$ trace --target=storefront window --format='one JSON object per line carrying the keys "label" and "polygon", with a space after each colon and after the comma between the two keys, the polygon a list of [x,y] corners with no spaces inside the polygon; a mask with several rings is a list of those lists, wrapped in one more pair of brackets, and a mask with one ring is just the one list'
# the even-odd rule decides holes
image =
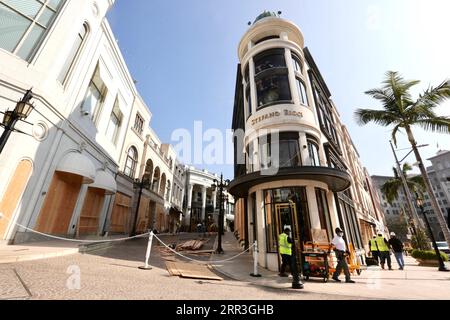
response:
{"label": "storefront window", "polygon": [[259,109],[278,103],[291,103],[292,97],[289,84],[288,71],[284,54],[285,54],[285,49],[273,49],[261,53],[254,58],[255,70],[256,75],[255,80],[257,92],[257,108]]}
{"label": "storefront window", "polygon": [[[282,216],[282,212],[280,212],[280,205],[286,205],[295,204],[298,225],[292,225],[293,228],[298,228],[301,243],[308,241],[311,241],[311,235],[309,213],[307,202],[306,187],[296,187],[292,188],[287,188],[268,190],[264,191],[264,200],[266,220],[267,253],[278,253],[278,237],[283,226],[277,224],[287,224],[287,223]],[[293,224],[291,220],[290,224]]]}
{"label": "storefront window", "polygon": [[285,54],[285,49],[276,49],[272,50],[266,51],[254,57],[255,70],[256,76],[260,73],[265,70],[273,68],[285,68],[286,66],[285,57],[284,52]]}
{"label": "storefront window", "polygon": [[333,237],[333,228],[327,199],[326,195],[326,191],[321,189],[316,188],[316,198],[317,200],[319,217],[321,225],[321,229],[327,231],[327,234],[330,242]]}
{"label": "storefront window", "polygon": [[291,101],[291,95],[288,78],[287,74],[282,74],[278,75],[270,75],[262,78],[256,81],[257,92],[258,100],[258,110],[266,106],[276,103],[280,103],[284,102],[287,103]]}
{"label": "storefront window", "polygon": [[[260,159],[262,169],[267,169],[277,164],[279,168],[287,168],[298,167],[302,165],[301,160],[299,144],[299,136],[298,132],[281,132],[278,137],[278,141],[275,141],[272,135],[260,138]],[[276,159],[277,154],[273,154],[275,150],[279,150],[278,159]]]}

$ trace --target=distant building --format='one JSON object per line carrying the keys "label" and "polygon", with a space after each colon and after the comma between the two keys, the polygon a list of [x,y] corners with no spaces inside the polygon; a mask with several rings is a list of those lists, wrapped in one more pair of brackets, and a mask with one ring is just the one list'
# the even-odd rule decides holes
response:
{"label": "distant building", "polygon": [[[450,183],[448,179],[450,178],[450,151],[439,151],[437,155],[429,159],[432,163],[432,166],[428,167],[427,170],[430,178],[434,193],[436,197],[441,210],[448,223],[449,220],[450,206]],[[381,200],[381,205],[388,223],[397,221],[399,219],[406,219],[403,215],[405,212],[407,217],[408,208],[407,199],[403,189],[400,189],[398,198],[394,200],[392,204],[388,204],[386,197],[382,194],[381,189],[382,185],[394,177],[386,176],[372,176],[372,179],[375,183],[378,195]],[[441,228],[438,221],[431,204],[430,198],[428,193],[425,193],[424,198],[424,209],[426,213],[434,234],[438,239],[442,240],[444,239]],[[420,218],[422,219],[422,215],[419,209],[416,208]]]}

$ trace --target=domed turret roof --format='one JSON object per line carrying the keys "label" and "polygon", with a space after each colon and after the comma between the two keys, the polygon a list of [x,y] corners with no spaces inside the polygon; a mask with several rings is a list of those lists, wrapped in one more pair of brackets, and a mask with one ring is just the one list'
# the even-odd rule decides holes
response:
{"label": "domed turret roof", "polygon": [[280,14],[278,13],[267,11],[265,11],[259,15],[255,20],[254,23],[258,22],[258,21],[267,17],[280,17]]}

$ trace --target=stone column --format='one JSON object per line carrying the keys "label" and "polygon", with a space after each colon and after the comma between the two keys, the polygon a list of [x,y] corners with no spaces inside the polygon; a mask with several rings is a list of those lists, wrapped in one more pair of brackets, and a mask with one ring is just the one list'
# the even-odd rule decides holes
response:
{"label": "stone column", "polygon": [[311,186],[306,187],[307,193],[309,212],[311,225],[311,229],[321,229],[321,225],[318,210],[318,206],[315,192],[315,188]]}
{"label": "stone column", "polygon": [[217,202],[217,191],[213,191],[212,194],[213,199],[213,203],[214,211],[216,210]]}
{"label": "stone column", "polygon": [[292,53],[290,49],[286,48],[285,51],[285,55],[286,63],[288,70],[289,85],[290,87],[292,100],[294,101],[295,105],[299,105],[301,104],[300,99],[300,94],[298,91],[296,83],[296,77],[292,59]]}
{"label": "stone column", "polygon": [[201,220],[204,221],[206,217],[206,202],[207,190],[206,186],[202,186],[202,209]]}
{"label": "stone column", "polygon": [[306,134],[304,132],[300,132],[299,139],[299,144],[301,156],[302,164],[304,166],[309,166],[311,165],[311,161],[308,148],[308,143]]}
{"label": "stone column", "polygon": [[185,220],[185,224],[186,226],[190,226],[191,215],[192,209],[192,196],[194,185],[190,184],[189,183],[187,190],[188,194],[187,195],[187,211]]}

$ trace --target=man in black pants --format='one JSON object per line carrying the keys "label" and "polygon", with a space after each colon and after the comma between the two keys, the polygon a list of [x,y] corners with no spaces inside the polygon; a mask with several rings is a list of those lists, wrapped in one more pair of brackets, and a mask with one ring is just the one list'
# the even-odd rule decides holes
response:
{"label": "man in black pants", "polygon": [[342,282],[338,279],[343,269],[346,277],[346,283],[355,283],[351,278],[348,265],[346,259],[346,257],[349,253],[346,247],[345,242],[343,238],[344,233],[340,228],[336,228],[336,236],[332,242],[338,263],[336,267],[336,271],[333,276],[332,279],[337,282]]}

